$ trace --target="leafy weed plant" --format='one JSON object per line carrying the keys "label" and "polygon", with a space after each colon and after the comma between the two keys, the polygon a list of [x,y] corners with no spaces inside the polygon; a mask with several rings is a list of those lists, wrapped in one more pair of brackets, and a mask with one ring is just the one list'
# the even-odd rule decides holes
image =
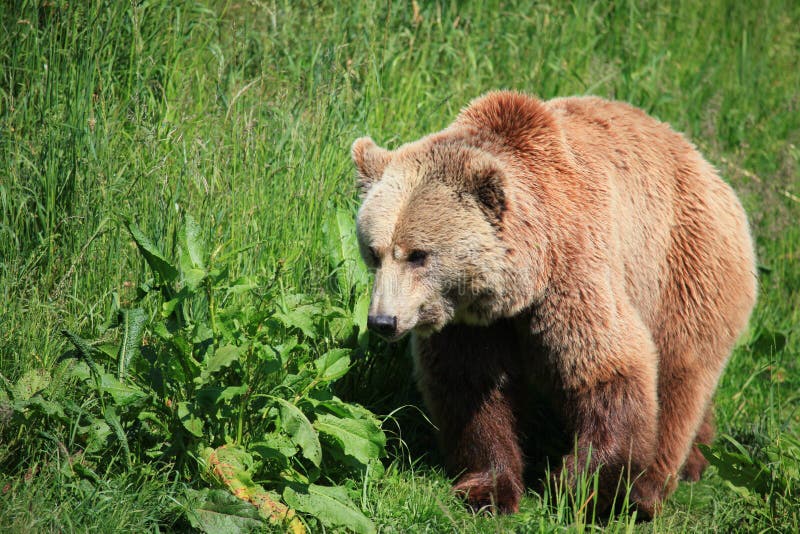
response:
{"label": "leafy weed plant", "polygon": [[[299,510],[329,526],[345,526],[357,532],[371,532],[375,528],[351,500],[346,489],[326,482],[349,474],[380,475],[386,440],[379,420],[365,408],[337,398],[330,385],[349,370],[351,348],[329,348],[333,339],[351,334],[356,322],[348,311],[282,291],[275,278],[263,288],[248,278],[231,278],[227,261],[242,250],[223,255],[220,247],[209,253],[202,243],[198,223],[188,214],[178,234],[178,259],[170,260],[132,221],[125,224],[153,276],[140,287],[136,306],[115,308],[97,340],[88,340],[66,330],[64,334],[74,346],[62,364],[81,387],[95,395],[97,402],[88,407],[72,409],[81,416],[74,429],[75,443],[83,455],[101,452],[113,441],[122,449],[127,466],[146,461],[170,466],[187,481],[197,472],[214,487],[223,488],[256,506],[257,515],[210,488],[190,490],[186,515],[194,527],[211,530],[223,524],[250,525],[260,519],[287,526],[296,533],[305,529],[294,510]],[[50,377],[38,371],[26,374],[19,382],[7,388],[8,408],[30,428],[37,422],[28,415],[33,410],[69,423],[68,409],[40,394]],[[93,481],[99,478],[90,463],[72,463],[78,474]],[[310,361],[296,357],[297,352],[321,354]],[[119,332],[114,342],[107,341],[113,330]],[[156,310],[150,318],[146,309]]]}

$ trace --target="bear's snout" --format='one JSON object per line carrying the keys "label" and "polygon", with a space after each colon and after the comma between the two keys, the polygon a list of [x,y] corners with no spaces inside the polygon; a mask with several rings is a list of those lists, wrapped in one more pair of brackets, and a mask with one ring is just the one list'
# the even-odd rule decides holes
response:
{"label": "bear's snout", "polygon": [[368,315],[367,325],[370,330],[382,336],[389,338],[395,336],[397,332],[397,316],[383,315]]}

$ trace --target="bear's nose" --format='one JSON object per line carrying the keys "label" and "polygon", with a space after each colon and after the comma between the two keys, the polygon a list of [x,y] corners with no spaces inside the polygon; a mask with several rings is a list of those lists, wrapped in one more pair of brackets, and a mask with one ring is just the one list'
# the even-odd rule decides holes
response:
{"label": "bear's nose", "polygon": [[386,336],[391,336],[397,331],[397,316],[379,315],[369,315],[368,318],[367,325],[369,329],[379,334]]}

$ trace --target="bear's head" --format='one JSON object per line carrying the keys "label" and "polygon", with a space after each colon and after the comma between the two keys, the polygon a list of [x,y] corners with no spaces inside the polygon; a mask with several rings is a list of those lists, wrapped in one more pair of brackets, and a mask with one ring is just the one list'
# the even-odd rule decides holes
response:
{"label": "bear's head", "polygon": [[502,167],[492,155],[464,142],[457,137],[439,134],[405,145],[394,151],[379,148],[370,138],[357,139],[353,145],[352,154],[358,173],[357,183],[363,202],[357,216],[357,234],[362,257],[375,276],[368,321],[370,328],[389,339],[398,339],[410,331],[425,336],[437,331],[453,320],[473,324],[485,324],[493,319],[491,307],[498,299],[495,293],[503,287],[503,272],[507,267],[503,259],[507,248],[500,236],[507,203]]}

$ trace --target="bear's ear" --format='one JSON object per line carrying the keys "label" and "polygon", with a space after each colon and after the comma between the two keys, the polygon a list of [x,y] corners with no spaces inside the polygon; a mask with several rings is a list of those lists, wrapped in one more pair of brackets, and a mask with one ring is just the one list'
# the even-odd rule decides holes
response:
{"label": "bear's ear", "polygon": [[367,193],[373,183],[380,179],[389,161],[391,156],[389,151],[378,146],[375,143],[370,137],[363,137],[356,140],[353,144],[351,150],[352,157],[358,172],[357,182],[357,186],[362,197]]}
{"label": "bear's ear", "polygon": [[491,223],[497,226],[502,222],[503,215],[507,206],[507,201],[504,189],[504,175],[498,163],[488,159],[481,158],[480,160],[472,162],[469,169],[468,188]]}

